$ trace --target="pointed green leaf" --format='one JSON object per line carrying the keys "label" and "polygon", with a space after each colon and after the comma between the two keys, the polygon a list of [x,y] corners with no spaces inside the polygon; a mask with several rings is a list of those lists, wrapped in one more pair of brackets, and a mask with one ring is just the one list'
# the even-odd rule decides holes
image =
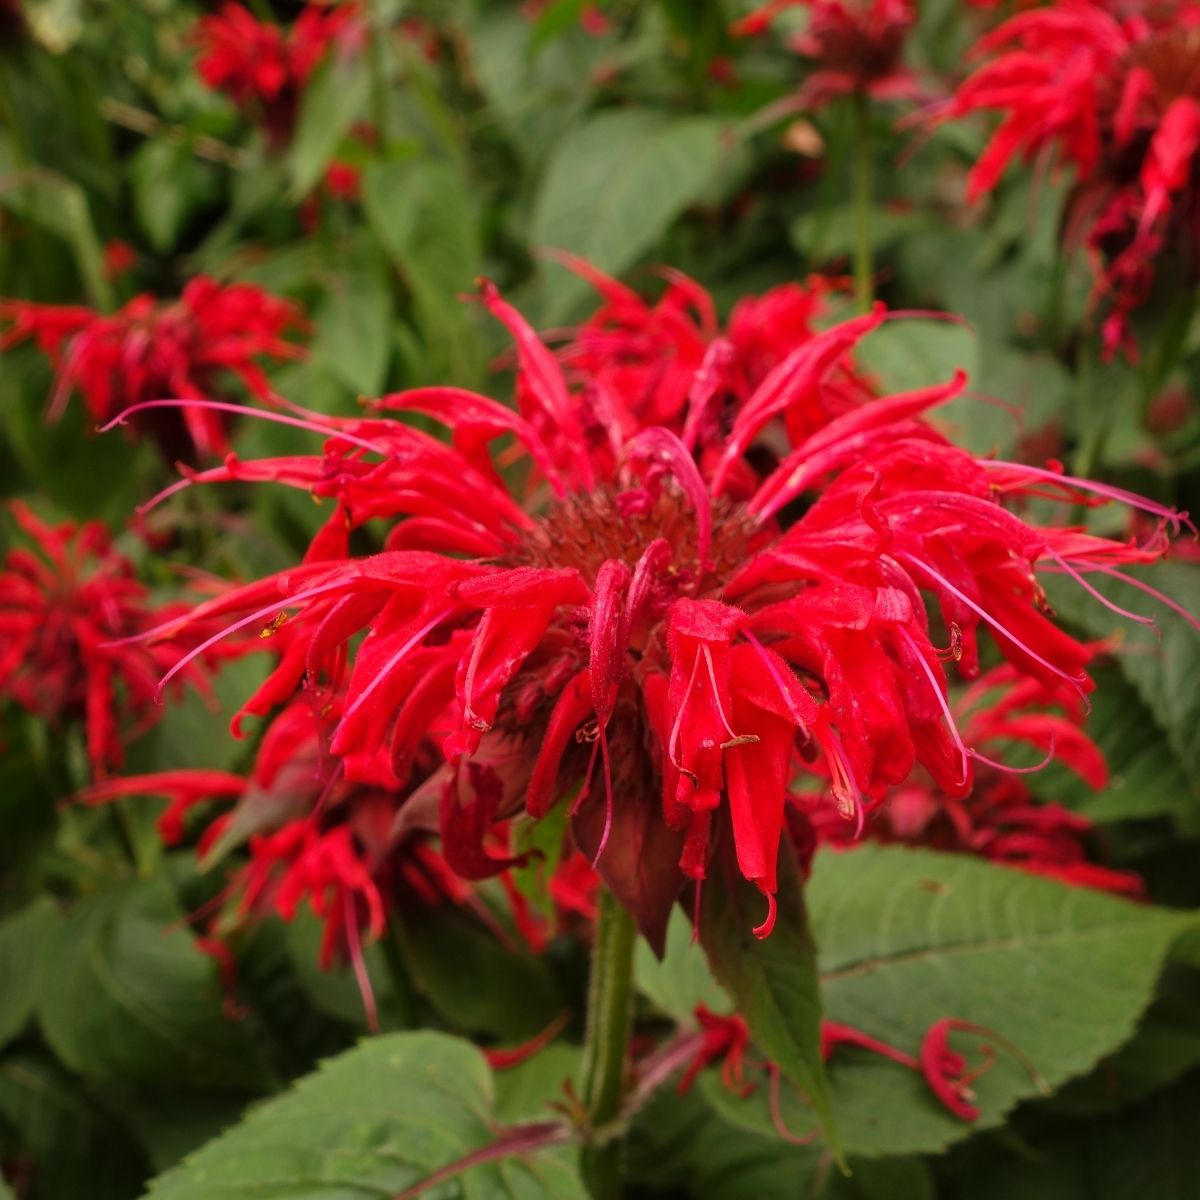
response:
{"label": "pointed green leaf", "polygon": [[497,1158],[446,1178],[446,1170],[504,1139],[494,1114],[493,1082],[483,1055],[471,1044],[437,1033],[400,1033],[374,1038],[327,1062],[288,1093],[256,1108],[243,1122],[152,1183],[147,1200],[298,1200],[389,1200],[400,1195],[422,1195],[422,1182],[438,1174],[444,1180],[428,1191],[442,1200],[587,1200],[569,1151],[561,1147],[535,1148]]}
{"label": "pointed green leaf", "polygon": [[100,1080],[256,1090],[270,1081],[262,1059],[245,1028],[224,1016],[216,963],[199,951],[184,925],[184,917],[165,879],[114,885],[81,904],[59,923],[55,936],[45,946],[38,1017],[48,1043],[63,1062],[86,1077]]}
{"label": "pointed green leaf", "polygon": [[700,920],[700,938],[716,978],[733,997],[735,1009],[745,1019],[757,1044],[791,1081],[803,1091],[835,1152],[839,1152],[825,1071],[820,1052],[821,999],[818,985],[816,951],[809,925],[801,883],[793,855],[785,849],[780,858],[777,922],[769,937],[759,940],[751,931],[764,917],[766,901],[760,892],[731,869],[723,879],[710,879],[703,887]]}
{"label": "pointed green leaf", "polygon": [[[928,1028],[946,1016],[973,1022],[994,1032],[995,1064],[974,1087],[981,1118],[968,1124],[940,1106],[918,1073],[870,1052],[839,1048],[828,1065],[835,1119],[847,1153],[870,1156],[939,1151],[954,1141],[1001,1124],[1014,1105],[1082,1073],[1129,1038],[1150,1001],[1172,942],[1193,924],[1191,916],[1134,903],[969,857],[891,846],[866,845],[854,850],[818,854],[807,893],[820,952],[821,994],[827,1019],[852,1026],[915,1057]],[[706,1095],[727,1118],[765,1132],[773,1128],[762,1089],[747,1102],[731,1096],[715,1078],[703,1080]],[[786,1126],[800,1136],[812,1131],[816,1123],[806,1106],[784,1092]],[[976,1063],[986,1036],[955,1035],[953,1045]]]}

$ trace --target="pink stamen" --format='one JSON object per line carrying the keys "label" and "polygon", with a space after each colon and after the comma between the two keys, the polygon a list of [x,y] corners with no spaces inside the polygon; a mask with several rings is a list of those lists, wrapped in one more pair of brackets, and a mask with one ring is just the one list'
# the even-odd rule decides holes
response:
{"label": "pink stamen", "polygon": [[[218,642],[239,630],[262,620],[269,615],[276,614],[305,600],[342,588],[344,584],[339,581],[301,592],[258,610],[226,627],[209,637],[177,662],[160,680],[156,688],[156,699],[160,702],[165,685],[192,661]],[[145,640],[157,630],[152,630],[131,638],[108,644],[121,644],[127,641]],[[177,627],[181,622],[176,620],[157,628],[165,629]]]}
{"label": "pink stamen", "polygon": [[356,980],[363,1003],[369,1029],[373,1032],[379,1032],[379,1026],[377,1006],[362,950],[359,934],[352,892],[348,889],[343,891],[343,905],[346,939]]}
{"label": "pink stamen", "polygon": [[1160,504],[1131,491],[1110,485],[1042,468],[996,459],[977,459],[977,464],[984,468],[998,468],[1077,488],[1149,513],[1167,521],[1176,533],[1185,524],[1195,535],[1198,529],[1186,513]]}
{"label": "pink stamen", "polygon": [[1037,764],[1027,767],[1014,767],[992,759],[975,749],[969,751],[972,757],[998,770],[1012,774],[1030,774],[1039,772],[1045,769],[1054,758],[1054,739],[1050,737],[1045,757]]}
{"label": "pink stamen", "polygon": [[388,450],[373,443],[314,421],[284,415],[233,403],[207,400],[161,399],[141,402],[130,406],[98,428],[99,432],[104,433],[119,425],[124,425],[129,417],[141,411],[162,408],[198,408],[231,413],[298,428],[317,433],[328,438],[343,440],[384,457],[388,456]]}
{"label": "pink stamen", "polygon": [[[831,727],[827,727],[823,733],[829,740],[830,745],[823,745],[826,761],[830,768],[832,779],[832,787],[839,811],[844,816],[855,821],[854,838],[861,838],[864,829],[866,807],[861,791],[854,778],[838,733]],[[843,804],[847,800],[852,806],[852,815],[843,812]],[[834,752],[830,753],[831,744]]]}
{"label": "pink stamen", "polygon": [[1090,595],[1111,611],[1121,616],[1141,624],[1157,628],[1156,623],[1153,618],[1142,616],[1121,607],[1107,597],[1087,581],[1085,577],[1071,566],[1068,561],[1048,546],[1045,553],[1069,576]]}
{"label": "pink stamen", "polygon": [[766,1067],[769,1079],[769,1099],[771,1119],[776,1132],[785,1141],[791,1144],[800,1146],[809,1145],[816,1138],[818,1131],[802,1136],[792,1133],[787,1127],[782,1116],[781,1093],[781,1071],[775,1063],[767,1062]]}
{"label": "pink stamen", "polygon": [[677,755],[677,746],[683,718],[696,680],[700,660],[698,656],[694,658],[692,671],[685,689],[683,701],[680,705],[671,730],[668,745],[668,755],[671,762],[681,773],[692,775],[683,766]]}
{"label": "pink stamen", "polygon": [[990,626],[1008,640],[1018,647],[1034,661],[1065,681],[1082,694],[1083,675],[1073,676],[1051,663],[1010,632],[1005,626],[946,579],[932,567],[908,553],[901,551],[895,556],[926,573],[973,611]]}
{"label": "pink stamen", "polygon": [[598,742],[603,762],[605,785],[605,821],[601,838],[595,855],[592,861],[592,867],[596,868],[607,846],[612,826],[613,814],[613,800],[611,766],[605,731],[601,728],[599,734]]}
{"label": "pink stamen", "polygon": [[945,695],[940,687],[929,665],[914,639],[906,629],[900,628],[899,633],[918,662],[935,696],[943,715],[952,738],[959,753],[961,769],[960,783],[965,783],[967,779],[971,752],[966,746],[958,730]]}
{"label": "pink stamen", "polygon": [[708,675],[713,691],[714,702],[723,725],[730,737],[730,741],[735,744],[742,744],[759,741],[758,737],[752,734],[742,735],[735,733],[721,705],[717,681],[715,675],[715,668],[710,649],[706,644],[702,644],[700,649],[705,661]]}
{"label": "pink stamen", "polygon": [[387,662],[378,672],[368,685],[355,699],[344,714],[343,721],[352,717],[386,679],[390,673],[420,642],[435,626],[452,614],[454,608],[447,608],[438,613],[407,640],[404,644]]}
{"label": "pink stamen", "polygon": [[1134,577],[1111,567],[1092,563],[1088,568],[1117,579],[1151,596],[1185,620],[1196,630],[1200,632],[1200,621],[1177,602],[1159,590]]}
{"label": "pink stamen", "polygon": [[796,723],[800,732],[809,738],[809,730],[803,718],[796,709],[787,687],[777,667],[763,643],[748,629],[742,629],[743,634],[762,659],[793,719]]}

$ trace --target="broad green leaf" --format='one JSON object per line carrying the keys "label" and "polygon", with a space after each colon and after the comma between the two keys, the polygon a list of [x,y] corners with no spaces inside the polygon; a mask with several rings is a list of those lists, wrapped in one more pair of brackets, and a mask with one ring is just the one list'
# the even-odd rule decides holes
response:
{"label": "broad green leaf", "polygon": [[[129,1200],[145,1175],[145,1164],[139,1149],[115,1121],[96,1104],[80,1081],[42,1051],[16,1050],[0,1058],[0,1155],[6,1162],[23,1163],[29,1172],[30,1187],[20,1195],[28,1200],[70,1200],[82,1196],[90,1200]],[[10,1129],[16,1134],[16,1147],[10,1147],[5,1133]]]}
{"label": "broad green leaf", "polygon": [[606,52],[604,44],[572,28],[534,53],[531,44],[535,27],[516,10],[492,7],[471,30],[472,65],[488,104],[488,117],[502,127],[525,164],[539,162],[549,149],[569,137],[591,101],[595,88],[592,71]]}
{"label": "broad green leaf", "polygon": [[498,1071],[495,1076],[496,1114],[504,1124],[546,1119],[555,1115],[550,1106],[566,1099],[566,1086],[577,1077],[582,1057],[581,1047],[564,1042],[555,1042],[514,1066]]}
{"label": "broad green leaf", "polygon": [[[915,1056],[926,1031],[940,1018],[957,1018],[987,1027],[1018,1051],[1015,1055],[996,1042],[996,1064],[975,1086],[981,1118],[970,1125],[942,1109],[917,1073],[867,1051],[839,1048],[828,1066],[835,1118],[848,1153],[869,1156],[936,1151],[979,1130],[998,1126],[1013,1105],[1086,1071],[1129,1038],[1150,1001],[1171,942],[1191,924],[1186,915],[1136,904],[968,857],[869,844],[852,851],[818,853],[807,891],[820,953],[822,1002],[827,1019],[852,1026]],[[771,1129],[762,1090],[747,1102],[727,1095],[715,1079],[705,1079],[706,1096],[731,1120]],[[784,1116],[789,1128],[802,1135],[815,1126],[810,1112],[785,1094]],[[954,1045],[975,1062],[987,1036],[955,1035]]]}
{"label": "broad green leaf", "polygon": [[224,1016],[216,963],[201,953],[184,927],[184,916],[164,879],[115,885],[82,903],[63,919],[45,948],[38,1018],[47,1040],[61,1061],[90,1079],[177,1086],[258,1089],[270,1081],[261,1057],[245,1029]]}
{"label": "broad green leaf", "polygon": [[417,911],[394,921],[396,938],[413,985],[457,1031],[489,1034],[508,1040],[523,1040],[543,1030],[564,1010],[566,1004],[547,961],[520,950],[519,938],[507,945],[469,913],[446,908]]}
{"label": "broad green leaf", "polygon": [[860,367],[877,374],[885,392],[898,392],[919,389],[949,380],[956,369],[964,369],[973,379],[978,375],[979,343],[977,334],[969,328],[951,321],[906,318],[888,322],[865,338],[855,355]]}
{"label": "broad green leaf", "polygon": [[[549,161],[535,201],[529,236],[534,249],[562,249],[581,256],[606,272],[621,273],[652,248],[673,221],[711,185],[721,160],[722,142],[729,129],[718,119],[702,116],[675,116],[647,109],[632,108],[598,113],[561,142]],[[588,288],[561,272],[547,278],[553,314],[559,315]]]}
{"label": "broad green leaf", "polygon": [[658,961],[645,939],[639,939],[635,953],[636,987],[663,1012],[681,1024],[692,1025],[696,1007],[701,1004],[716,1012],[727,1012],[731,1006],[729,996],[716,981],[702,948],[693,939],[691,923],[677,906],[667,926],[665,953],[662,962]]}
{"label": "broad green leaf", "polygon": [[1200,968],[1169,962],[1156,996],[1133,1037],[1113,1054],[1104,1058],[1090,1074],[1068,1084],[1051,1102],[1054,1111],[1075,1115],[1112,1112],[1147,1098],[1153,1092],[1200,1065],[1200,1024],[1197,1020],[1197,999],[1200,995]]}
{"label": "broad green leaf", "polygon": [[830,1106],[828,1087],[820,1052],[821,999],[818,987],[816,955],[799,874],[792,854],[781,853],[777,918],[771,936],[758,940],[751,931],[765,916],[766,901],[759,891],[730,869],[723,879],[711,879],[703,889],[700,919],[701,942],[717,979],[733,998],[736,1011],[744,1017],[757,1044],[794,1084],[802,1089],[836,1154],[839,1138]]}
{"label": "broad green leaf", "polygon": [[302,199],[317,185],[335,155],[344,136],[365,110],[370,83],[364,56],[332,54],[304,90],[299,113],[287,160],[290,178],[290,193],[294,202]]}
{"label": "broad green leaf", "polygon": [[451,166],[431,158],[411,158],[406,160],[375,163],[366,170],[362,205],[373,230],[413,294],[422,331],[429,350],[436,351],[455,381],[471,382],[480,365],[481,354],[470,313],[460,297],[471,290],[482,270],[483,256],[477,209],[465,178]]}
{"label": "broad green leaf", "polygon": [[[438,1033],[397,1033],[375,1038],[326,1063],[288,1093],[256,1108],[242,1123],[151,1184],[147,1200],[285,1200],[388,1200],[399,1195],[421,1195],[421,1181],[498,1141],[492,1078],[480,1051],[468,1043]],[[568,1150],[556,1149],[529,1152],[476,1166],[428,1191],[442,1200],[469,1197],[476,1200],[587,1200]]]}
{"label": "broad green leaf", "polygon": [[349,389],[361,395],[377,397],[382,389],[391,352],[392,295],[385,265],[382,260],[358,253],[340,270],[328,276],[326,294],[315,315],[317,329],[312,348],[313,361]]}
{"label": "broad green leaf", "polygon": [[22,910],[0,922],[0,1047],[21,1033],[33,1014],[37,998],[39,953],[53,926],[55,913],[54,905],[48,897],[40,896]]}

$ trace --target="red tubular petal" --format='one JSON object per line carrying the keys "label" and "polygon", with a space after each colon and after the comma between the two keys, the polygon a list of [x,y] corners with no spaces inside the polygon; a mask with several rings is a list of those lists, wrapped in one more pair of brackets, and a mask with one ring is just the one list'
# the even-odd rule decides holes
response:
{"label": "red tubular petal", "polygon": [[588,631],[590,688],[601,729],[607,724],[621,679],[625,649],[621,636],[625,626],[622,601],[631,579],[631,571],[622,561],[609,559],[603,564],[597,574],[590,614]]}
{"label": "red tubular petal", "polygon": [[529,783],[526,800],[526,810],[533,818],[540,818],[548,812],[555,798],[555,786],[562,757],[580,725],[592,714],[593,708],[588,671],[581,671],[563,688],[550,716]]}

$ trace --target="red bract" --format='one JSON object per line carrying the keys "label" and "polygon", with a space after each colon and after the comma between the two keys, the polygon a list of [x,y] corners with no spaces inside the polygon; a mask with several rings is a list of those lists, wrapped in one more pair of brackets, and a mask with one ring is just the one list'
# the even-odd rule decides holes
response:
{"label": "red bract", "polygon": [[914,76],[904,68],[901,61],[906,40],[917,16],[912,0],[773,0],[734,24],[732,31],[739,36],[762,33],[781,11],[802,5],[810,10],[806,31],[792,39],[793,49],[816,64],[817,69],[807,77],[797,97],[797,105],[805,109],[820,108],[842,95],[864,95],[881,100],[914,97],[918,89]]}
{"label": "red bract", "polygon": [[[283,336],[304,324],[298,308],[249,284],[222,285],[203,275],[190,281],[177,301],[162,302],[147,293],[137,297],[112,316],[85,307],[48,305],[0,299],[0,320],[9,324],[0,337],[0,352],[24,341],[33,341],[55,367],[56,379],[50,406],[51,417],[59,417],[72,392],[78,389],[91,416],[99,423],[112,421],[133,406],[172,397],[203,401],[227,396],[228,381],[235,378],[256,398],[269,402],[274,394],[257,360],[261,357],[278,361],[298,357],[300,350]],[[152,436],[168,458],[221,453],[227,448],[222,413],[195,405],[179,412],[146,411],[136,417],[135,428]]]}
{"label": "red bract", "polygon": [[361,36],[358,8],[352,4],[309,4],[289,30],[259,20],[243,5],[226,1],[217,13],[200,18],[193,35],[200,52],[196,68],[206,86],[226,94],[241,109],[260,120],[275,145],[288,141],[295,123],[300,97],[314,71],[335,47],[346,53],[355,48]]}
{"label": "red bract", "polygon": [[1005,118],[969,176],[969,194],[972,200],[992,190],[1015,155],[1029,161],[1054,155],[1075,169],[1076,181],[1066,221],[1068,244],[1086,243],[1094,264],[1097,297],[1106,296],[1111,306],[1103,328],[1106,354],[1122,348],[1133,358],[1137,353],[1128,328],[1128,315],[1144,301],[1154,280],[1154,262],[1170,248],[1184,254],[1193,276],[1197,270],[1197,212],[1200,207],[1200,5],[1191,3],[1120,7],[1107,0],[1061,0],[1053,5],[1018,14],[981,40],[974,53],[991,59],[960,87],[939,119],[958,117],[979,110],[998,110]]}
{"label": "red bract", "polygon": [[[0,694],[59,728],[70,720],[84,723],[88,759],[97,778],[122,762],[124,739],[154,723],[161,710],[156,701],[160,675],[176,665],[182,652],[166,643],[113,645],[114,639],[129,638],[149,628],[153,622],[146,591],[136,579],[131,564],[114,547],[101,522],[46,524],[18,501],[10,508],[28,544],[9,550],[0,571]],[[127,714],[133,727],[121,721]]]}
{"label": "red bract", "polygon": [[[323,455],[243,463],[234,459],[194,479],[273,479],[334,500],[336,508],[305,563],[199,606],[194,620],[230,620],[229,632],[289,621],[283,656],[244,712],[267,715],[301,689],[315,706],[340,705],[330,744],[346,782],[408,793],[404,809],[437,794],[443,854],[466,879],[500,873],[515,861],[487,835],[522,808],[535,819],[567,803],[572,839],[658,947],[670,909],[687,881],[703,882],[712,853],[729,853],[767,900],[759,935],[770,933],[784,805],[798,758],[830,782],[836,808],[854,825],[920,764],[947,796],[969,792],[976,753],[955,728],[939,644],[952,642],[965,678],[978,672],[978,634],[986,630],[1017,673],[1050,687],[1089,691],[1089,650],[1057,627],[1043,606],[1034,568],[1087,572],[1154,558],[1159,550],[1031,524],[1000,505],[999,491],[1082,490],[1087,484],[1018,466],[977,460],[949,443],[922,418],[964,389],[965,378],[860,404],[793,438],[790,418],[837,376],[854,346],[885,319],[883,308],[800,341],[745,398],[696,374],[674,426],[617,419],[600,390],[565,377],[555,356],[489,284],[482,298],[517,342],[517,411],[459,388],[427,387],[384,397],[377,408],[422,413],[448,427],[450,446],[388,417],[310,419],[328,434]],[[348,529],[379,517],[394,522],[381,554],[348,554]],[[523,452],[527,474],[514,497],[489,450],[502,437],[508,465]]]}
{"label": "red bract", "polygon": [[[1074,884],[1136,897],[1144,895],[1144,884],[1137,874],[1104,867],[1089,861],[1087,839],[1094,826],[1087,817],[1056,804],[1038,803],[1022,776],[1036,767],[1013,770],[984,759],[970,796],[950,796],[915,780],[897,789],[868,821],[864,832],[870,839],[972,854]],[[1024,743],[1041,756],[1054,755],[1096,790],[1105,787],[1109,773],[1100,749],[1082,731],[1083,712],[1077,696],[1066,688],[1050,689],[1004,665],[985,674],[968,690],[959,707],[967,712],[962,724],[962,735],[976,747],[976,758],[983,758],[982,748]],[[800,821],[794,829],[802,849],[811,854],[817,841],[845,846],[850,840],[842,823],[831,819],[818,798],[798,798]]]}

